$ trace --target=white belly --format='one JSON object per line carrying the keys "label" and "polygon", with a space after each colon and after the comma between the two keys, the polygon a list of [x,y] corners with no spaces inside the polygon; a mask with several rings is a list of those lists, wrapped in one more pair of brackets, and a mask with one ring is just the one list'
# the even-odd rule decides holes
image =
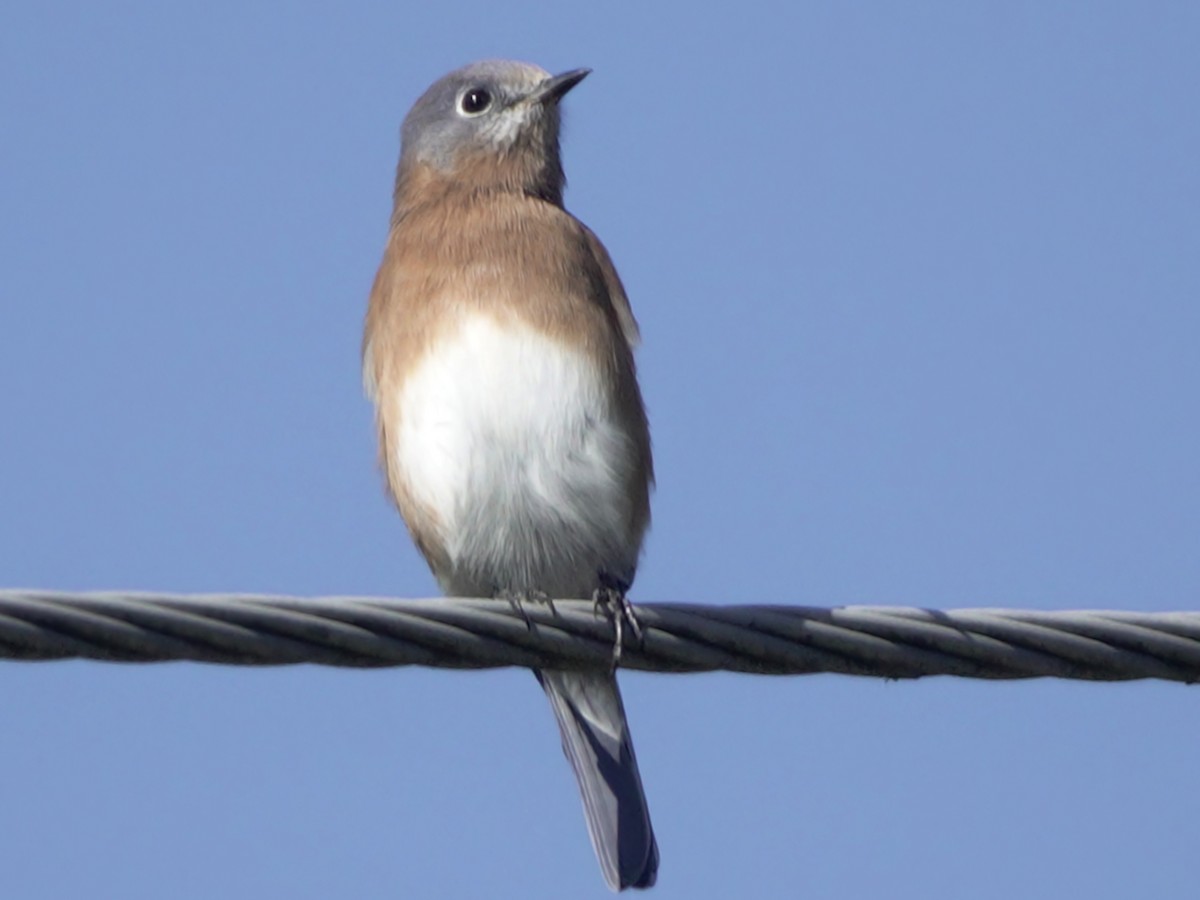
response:
{"label": "white belly", "polygon": [[616,417],[610,390],[589,360],[577,351],[530,328],[479,316],[470,318],[432,349],[405,381],[398,399],[400,428],[394,443],[395,461],[416,500],[437,516],[450,570],[436,573],[445,591],[459,595],[490,595],[500,591],[541,591],[553,597],[587,597],[599,585],[599,575],[632,576],[642,535],[631,526],[630,470],[635,464],[634,443]]}

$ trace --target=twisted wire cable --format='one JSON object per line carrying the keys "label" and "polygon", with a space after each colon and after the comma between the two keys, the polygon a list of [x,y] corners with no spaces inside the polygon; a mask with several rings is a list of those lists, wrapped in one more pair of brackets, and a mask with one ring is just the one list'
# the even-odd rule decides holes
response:
{"label": "twisted wire cable", "polygon": [[[612,666],[616,630],[612,618],[589,601],[521,601],[461,598],[406,600],[366,597],[297,598],[285,596],[0,590],[0,660],[86,659],[129,662],[184,660],[240,665],[318,664],[347,667],[429,666],[448,668],[522,667],[580,669]],[[620,667],[659,672],[731,671],[761,674],[839,673],[895,679],[939,675],[992,679],[1048,677],[1110,681],[1152,678],[1191,683],[1200,680],[1200,612],[1036,611],[1005,609],[932,610],[900,607],[709,606],[653,603],[635,607],[637,630],[625,626],[619,658]]]}

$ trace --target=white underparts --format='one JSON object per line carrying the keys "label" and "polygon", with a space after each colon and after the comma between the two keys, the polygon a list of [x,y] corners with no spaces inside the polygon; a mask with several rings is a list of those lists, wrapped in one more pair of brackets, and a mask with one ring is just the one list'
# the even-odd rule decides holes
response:
{"label": "white underparts", "polygon": [[642,535],[631,525],[630,469],[636,464],[635,445],[615,413],[611,390],[589,358],[570,346],[533,329],[475,315],[429,350],[405,381],[399,397],[379,399],[399,404],[393,462],[417,501],[436,516],[451,569],[436,573],[446,591],[461,595],[490,595],[498,591],[543,592],[553,597],[587,597],[598,585],[598,573],[633,574]]}

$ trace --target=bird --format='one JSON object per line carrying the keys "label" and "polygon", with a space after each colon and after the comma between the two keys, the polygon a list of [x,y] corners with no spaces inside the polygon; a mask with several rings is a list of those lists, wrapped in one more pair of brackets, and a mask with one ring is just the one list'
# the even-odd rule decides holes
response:
{"label": "bird", "polygon": [[[649,428],[633,360],[640,332],[611,256],[596,235],[562,205],[565,180],[560,151],[560,103],[591,71],[583,67],[554,75],[535,64],[487,59],[457,69],[434,82],[416,101],[403,120],[389,231],[368,304],[363,339],[363,384],[375,407],[380,463],[387,490],[445,595],[506,598],[519,604],[557,599],[614,599],[625,609],[651,515],[649,497],[654,479]],[[653,886],[660,858],[615,671],[534,670],[560,727],[563,748],[579,784],[589,835],[605,880],[612,891]]]}

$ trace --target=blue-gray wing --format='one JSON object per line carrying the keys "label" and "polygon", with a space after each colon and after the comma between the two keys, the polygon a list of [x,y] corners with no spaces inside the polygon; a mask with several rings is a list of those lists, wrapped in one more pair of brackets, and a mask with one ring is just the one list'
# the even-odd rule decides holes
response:
{"label": "blue-gray wing", "polygon": [[589,247],[601,270],[607,293],[623,335],[630,348],[636,348],[640,343],[640,332],[624,287],[610,256],[600,239],[584,223],[579,223],[584,233]]}

